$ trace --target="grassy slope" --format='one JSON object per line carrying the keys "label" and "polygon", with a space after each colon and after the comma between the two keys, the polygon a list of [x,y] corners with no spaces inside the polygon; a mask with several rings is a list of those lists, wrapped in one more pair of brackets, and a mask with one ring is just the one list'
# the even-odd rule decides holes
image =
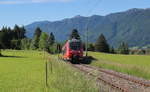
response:
{"label": "grassy slope", "polygon": [[[49,77],[48,82],[49,86],[46,90],[45,83],[45,70],[44,72],[45,67],[45,63],[43,58],[43,54],[42,52],[34,51],[3,51],[3,55],[12,56],[17,56],[15,57],[0,57],[0,92],[97,92],[97,88],[95,84],[95,80],[90,80],[92,79],[87,78],[82,74],[73,68],[63,62],[59,62],[59,60],[55,57],[57,56],[50,56],[50,61],[48,62],[49,68],[50,71],[51,69],[51,63],[53,67],[52,70],[54,72],[49,71],[48,75]],[[47,57],[49,57],[48,54]]]}
{"label": "grassy slope", "polygon": [[104,68],[116,70],[116,71],[125,73],[133,75],[140,77],[142,77],[146,79],[150,79],[150,56],[142,55],[144,56],[140,55],[123,55],[111,54],[107,54],[94,52],[90,52],[90,55],[97,59],[97,60],[92,62],[92,65],[102,67]]}

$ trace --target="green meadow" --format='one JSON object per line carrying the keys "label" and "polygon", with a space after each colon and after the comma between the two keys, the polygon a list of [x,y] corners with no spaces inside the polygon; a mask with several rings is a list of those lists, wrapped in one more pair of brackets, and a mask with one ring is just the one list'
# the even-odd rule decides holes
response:
{"label": "green meadow", "polygon": [[127,55],[111,54],[100,53],[94,52],[89,52],[89,55],[93,56],[93,57],[98,60],[95,60],[91,63],[92,65],[108,69],[111,69],[116,71],[121,72],[132,75],[139,77],[140,77],[150,80],[150,56],[148,55]]}
{"label": "green meadow", "polygon": [[[7,51],[2,51],[2,53],[4,56],[5,57],[0,57],[0,92],[97,92],[98,90],[97,85],[96,87],[95,79],[87,78],[84,74],[73,68],[69,65],[62,61],[57,58],[59,57],[53,55],[49,55],[49,54],[38,51],[21,51],[9,50],[5,50]],[[48,63],[48,86],[46,86],[45,77],[45,64],[46,60]]]}

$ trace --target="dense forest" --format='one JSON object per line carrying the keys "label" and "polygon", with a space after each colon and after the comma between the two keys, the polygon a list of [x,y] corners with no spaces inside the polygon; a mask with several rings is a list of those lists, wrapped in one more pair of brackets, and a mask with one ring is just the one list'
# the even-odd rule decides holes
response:
{"label": "dense forest", "polygon": [[0,31],[0,52],[1,54],[1,49],[7,49],[24,50],[44,50],[49,52],[52,53],[60,52],[61,49],[60,44],[55,41],[55,37],[54,37],[53,33],[48,34],[44,32],[39,28],[36,29],[34,35],[35,36],[31,39],[26,37],[25,35],[26,31],[24,27],[25,26],[19,27],[18,25],[14,25],[16,26],[12,29],[9,27],[3,27]]}

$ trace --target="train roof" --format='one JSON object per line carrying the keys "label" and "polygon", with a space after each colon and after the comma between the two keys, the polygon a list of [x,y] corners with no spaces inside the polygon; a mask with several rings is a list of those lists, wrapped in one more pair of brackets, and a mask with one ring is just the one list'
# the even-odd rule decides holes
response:
{"label": "train roof", "polygon": [[70,39],[72,40],[68,40],[68,42],[81,42],[81,40],[75,39]]}

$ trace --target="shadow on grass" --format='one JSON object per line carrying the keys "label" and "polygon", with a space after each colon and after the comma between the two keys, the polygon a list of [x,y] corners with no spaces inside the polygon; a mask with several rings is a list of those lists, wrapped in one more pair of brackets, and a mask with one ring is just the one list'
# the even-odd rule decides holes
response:
{"label": "shadow on grass", "polygon": [[6,57],[17,58],[24,58],[26,57],[20,56],[13,56],[1,55],[0,57]]}
{"label": "shadow on grass", "polygon": [[97,59],[91,56],[85,56],[81,62],[79,63],[84,64],[91,64],[94,60],[98,60]]}

